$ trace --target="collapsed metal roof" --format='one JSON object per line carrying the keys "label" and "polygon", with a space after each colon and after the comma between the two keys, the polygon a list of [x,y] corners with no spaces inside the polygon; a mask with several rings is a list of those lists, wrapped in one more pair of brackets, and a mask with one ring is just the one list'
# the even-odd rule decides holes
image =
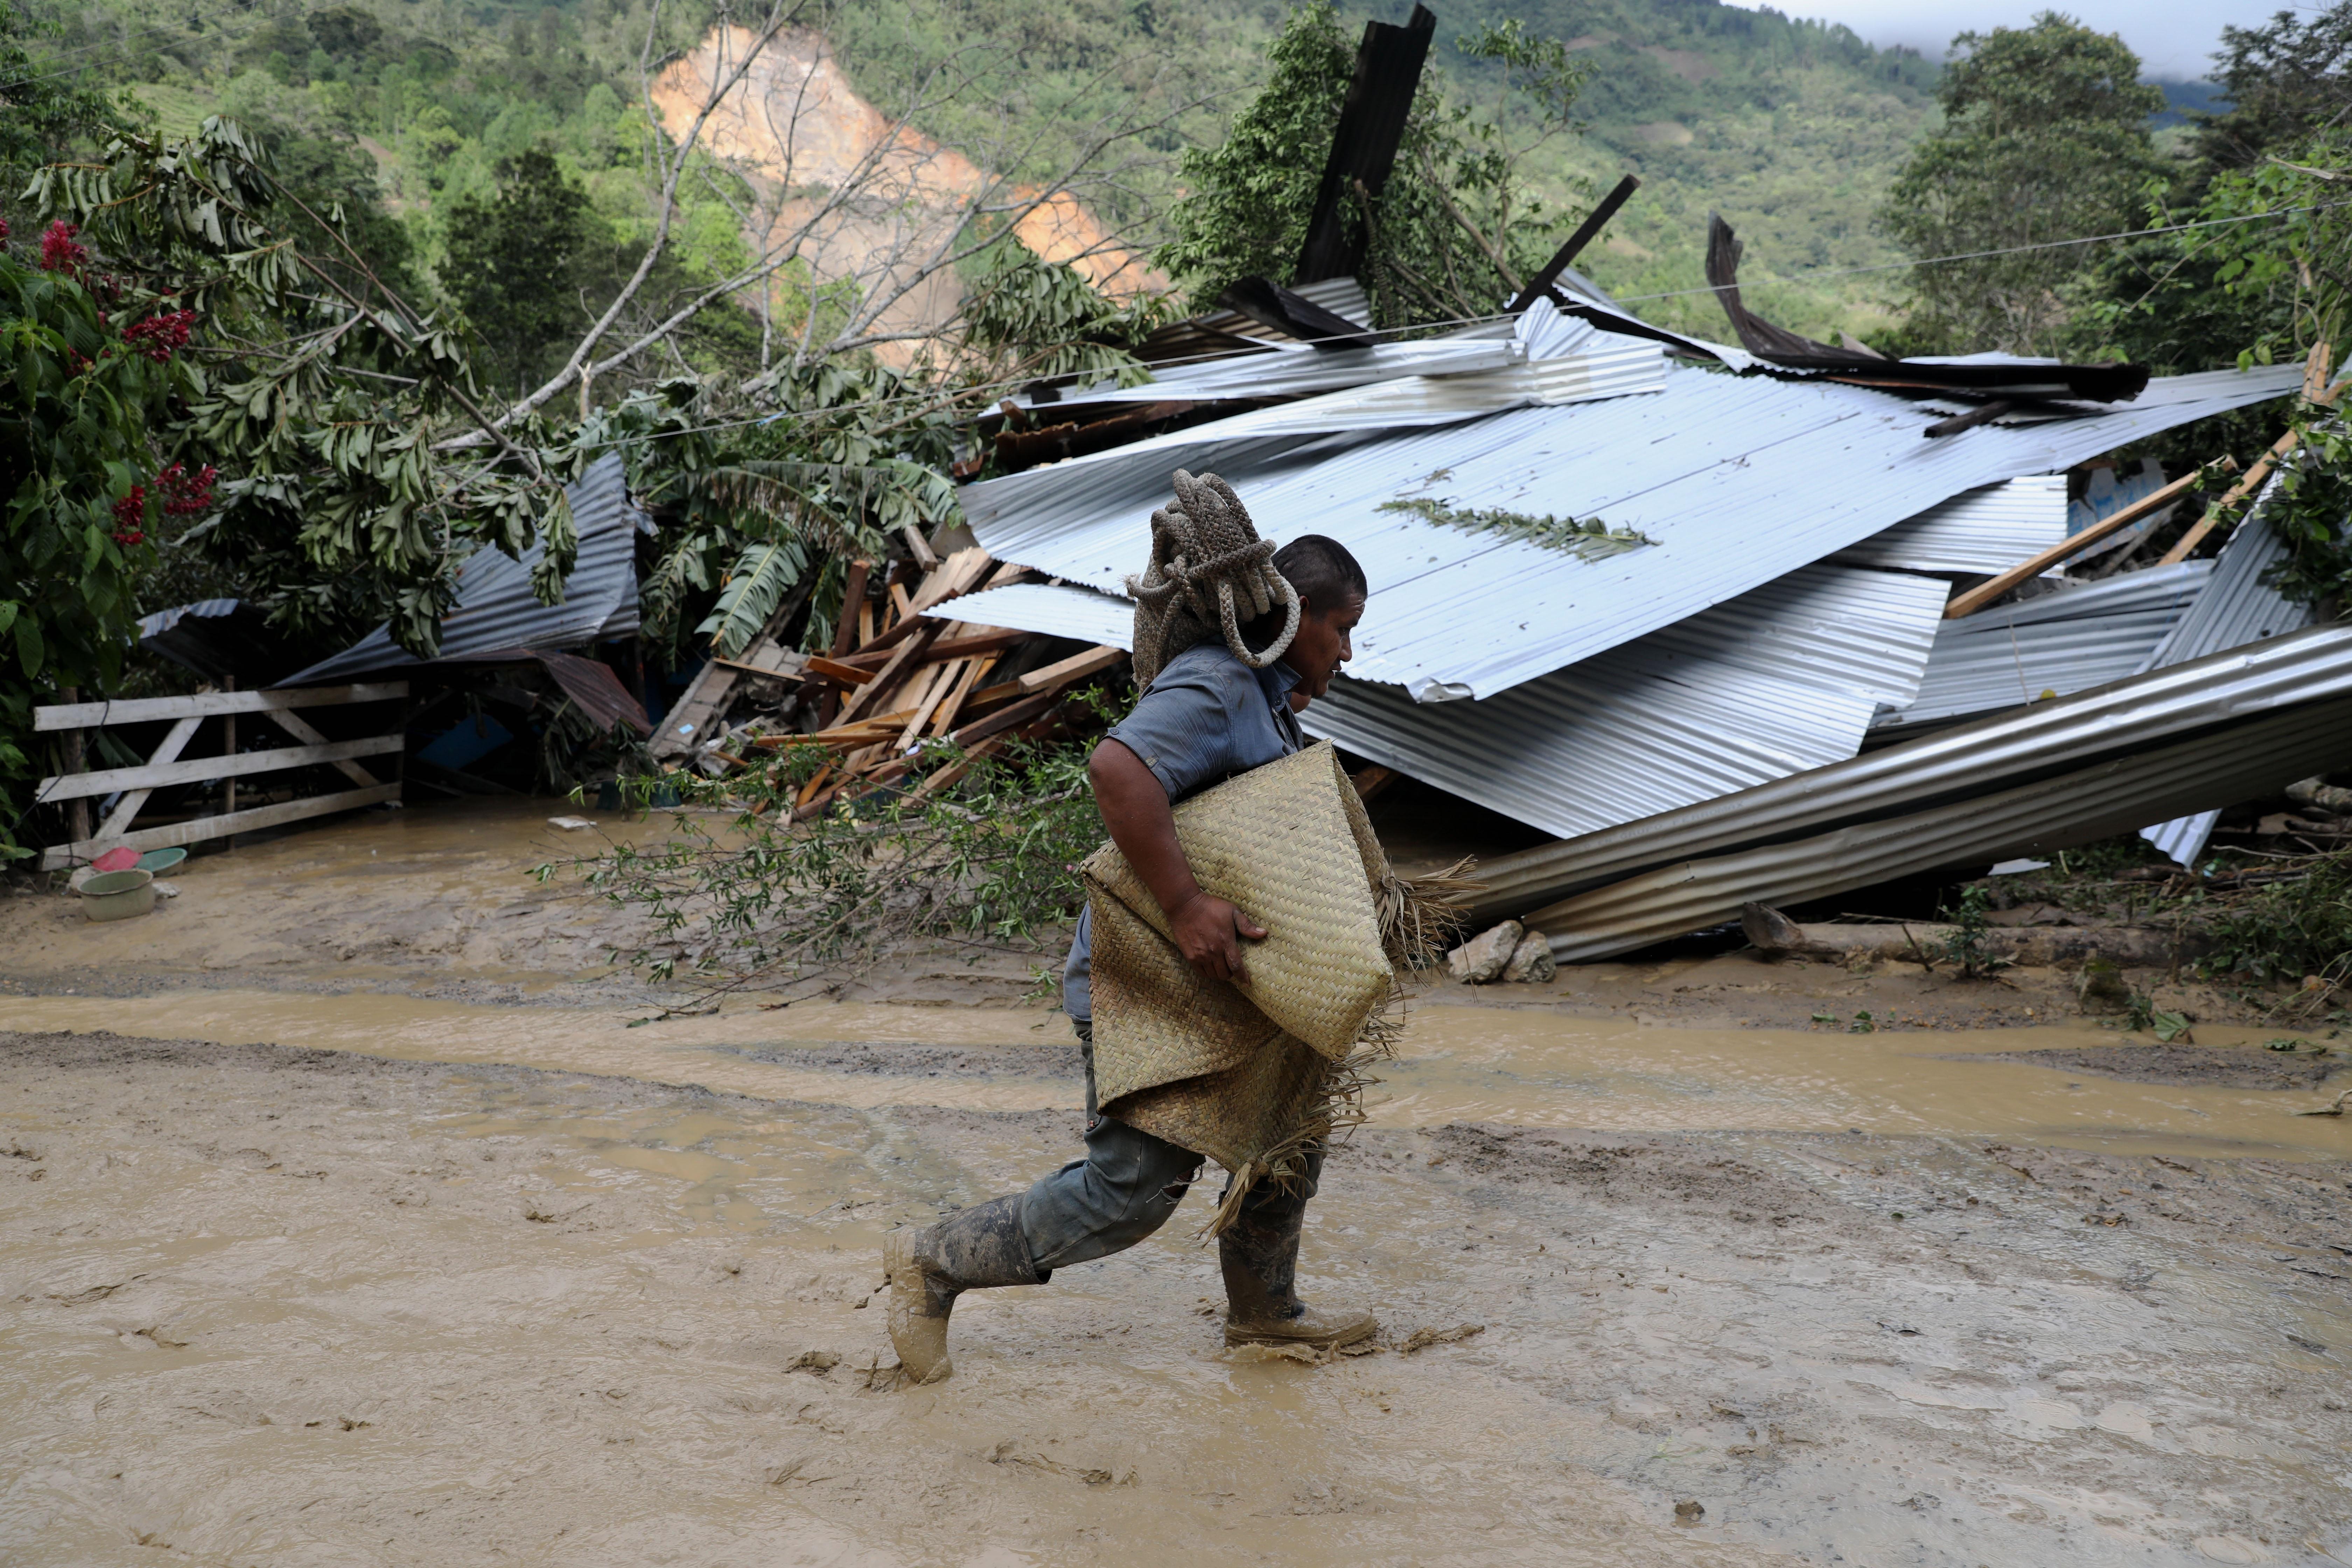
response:
{"label": "collapsed metal roof", "polygon": [[[617,451],[598,458],[566,489],[578,549],[562,603],[550,606],[538,601],[530,577],[545,553],[543,535],[515,558],[487,545],[459,565],[457,605],[442,621],[440,661],[478,660],[488,655],[570,647],[634,633],[640,624],[634,542],[640,529],[650,532],[651,524],[627,497],[624,459]],[[278,686],[306,685],[425,663],[393,642],[387,623],[346,650],[278,681]]]}
{"label": "collapsed metal roof", "polygon": [[[2197,737],[2238,715],[2265,713],[2352,698],[2352,627],[2315,627],[2160,669],[2103,688],[2001,713],[1753,788],[1488,862],[1479,872],[1487,888],[1473,912],[1480,920],[1517,913],[1705,856],[1726,855],[1811,837],[1833,828],[1982,796]],[[2094,837],[2168,815],[2150,809]],[[1856,887],[1896,873],[1884,870],[1844,885]]]}
{"label": "collapsed metal roof", "polygon": [[2066,536],[2068,483],[2064,474],[2026,476],[1967,491],[1840,552],[1831,558],[1839,563],[1936,573],[1995,574],[2041,552]]}
{"label": "collapsed metal roof", "polygon": [[1816,563],[1689,618],[1481,701],[1416,706],[1396,687],[1342,678],[1300,716],[1307,731],[1524,822],[1566,837],[1623,823],[1853,755],[1877,707],[1907,699],[1919,681],[1946,599],[1946,584],[1919,576]]}
{"label": "collapsed metal roof", "polygon": [[[1401,685],[1421,701],[1490,696],[1685,618],[1835,552],[1969,489],[2070,465],[2173,426],[2291,392],[2301,373],[2292,366],[2159,379],[2126,407],[2016,428],[1988,425],[1932,442],[1919,438],[1930,412],[1896,396],[1841,384],[1745,378],[1669,363],[1659,393],[1492,414],[1433,429],[1367,436],[1269,435],[1229,421],[969,486],[961,498],[975,535],[994,555],[1110,592],[1148,557],[1150,511],[1165,501],[1172,467],[1217,471],[1236,487],[1265,537],[1319,532],[1339,539],[1367,569],[1372,599],[1358,638],[1357,677]],[[1460,510],[1499,509],[1531,517],[1590,518],[1656,542],[1595,561],[1382,508],[1415,499]]]}
{"label": "collapsed metal roof", "polygon": [[[1564,962],[1607,957],[1735,919],[1744,902],[1797,903],[1895,878],[2042,856],[2130,830],[2134,823],[2216,800],[2237,799],[2279,787],[2339,760],[2352,742],[2352,627],[2297,631],[2263,647],[2277,658],[2261,662],[2236,649],[2179,668],[2189,682],[2163,691],[2168,670],[2043,706],[2042,753],[2050,758],[2085,740],[2109,752],[2098,762],[2063,772],[2032,771],[2015,784],[1896,748],[1765,787],[1807,787],[1815,797],[1811,832],[1764,841],[1725,828],[1749,797],[1737,794],[1711,803],[1715,832],[1685,821],[1674,825],[1680,852],[1672,862],[1526,912]],[[1848,791],[1861,764],[1890,761],[1898,768],[1899,792]],[[1865,792],[1882,796],[1875,813],[1854,809]],[[2281,686],[2273,677],[2292,667],[2302,678]],[[1573,852],[1575,841],[1536,853]],[[1983,734],[2002,720],[1968,727]]]}
{"label": "collapsed metal roof", "polygon": [[1878,717],[1881,727],[1949,721],[2081,690],[2140,673],[2198,599],[2215,566],[2211,561],[2191,560],[2092,583],[2057,584],[2032,597],[1941,623],[1916,695]]}

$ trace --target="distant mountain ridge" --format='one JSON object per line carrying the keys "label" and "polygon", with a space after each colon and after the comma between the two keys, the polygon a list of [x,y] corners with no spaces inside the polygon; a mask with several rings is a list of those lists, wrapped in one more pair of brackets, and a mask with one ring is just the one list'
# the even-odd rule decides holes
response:
{"label": "distant mountain ridge", "polygon": [[[1748,243],[1743,279],[1752,308],[1790,329],[1827,339],[1842,329],[1865,337],[1900,316],[1903,258],[1874,224],[1882,195],[1910,149],[1937,123],[1937,63],[1908,48],[1874,48],[1847,28],[1707,0],[1438,0],[1439,37],[1431,59],[1456,93],[1491,96],[1492,82],[1453,47],[1460,35],[1508,17],[1570,44],[1592,68],[1581,105],[1588,130],[1537,173],[1559,200],[1639,174],[1644,186],[1585,259],[1595,278],[1653,320],[1719,337],[1726,323],[1703,283],[1706,216],[1719,210]],[[94,76],[132,85],[167,124],[190,126],[205,112],[265,106],[280,122],[353,138],[372,154],[386,194],[428,266],[437,252],[442,213],[458,195],[486,191],[499,163],[531,142],[551,143],[617,224],[643,205],[629,142],[645,0],[592,0],[439,8],[407,0],[269,9],[234,0],[100,0],[73,15],[57,46]],[[1150,205],[1173,195],[1173,156],[1185,144],[1221,136],[1223,119],[1255,92],[1287,6],[1259,0],[1002,0],[935,16],[923,0],[862,0],[830,12],[825,32],[851,80],[876,104],[916,41],[937,44],[940,26],[1004,47],[1021,59],[1034,113],[1073,117],[1079,91],[1117,58],[1164,56],[1213,105],[1172,122],[1154,149],[1167,165],[1138,179],[1136,213],[1105,212],[1122,235]],[[1350,30],[1368,17],[1402,22],[1412,0],[1342,6]],[[2207,83],[2165,83],[2175,114],[2210,101]],[[924,124],[923,131],[952,147],[971,127]]]}

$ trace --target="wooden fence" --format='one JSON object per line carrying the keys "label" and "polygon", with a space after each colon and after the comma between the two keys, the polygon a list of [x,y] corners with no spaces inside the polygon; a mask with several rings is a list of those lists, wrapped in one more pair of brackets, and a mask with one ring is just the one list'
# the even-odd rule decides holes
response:
{"label": "wooden fence", "polygon": [[[35,709],[35,730],[69,734],[110,725],[171,721],[172,728],[143,765],[66,773],[41,780],[37,801],[73,803],[121,793],[121,798],[94,832],[45,850],[41,867],[49,870],[83,864],[117,847],[145,850],[189,844],[399,799],[401,784],[380,780],[356,759],[403,752],[403,732],[332,742],[292,710],[395,700],[409,694],[405,681],[280,690],[228,691],[163,698],[72,703]],[[244,810],[234,809],[235,779],[314,764],[331,764],[358,788]],[[226,812],[211,816],[137,830],[129,826],[157,787],[216,780],[229,780]],[[235,749],[236,715],[262,714],[300,744],[241,753]],[[224,755],[182,762],[179,756],[204,721],[216,716],[226,727]],[[83,749],[69,743],[68,762]]]}

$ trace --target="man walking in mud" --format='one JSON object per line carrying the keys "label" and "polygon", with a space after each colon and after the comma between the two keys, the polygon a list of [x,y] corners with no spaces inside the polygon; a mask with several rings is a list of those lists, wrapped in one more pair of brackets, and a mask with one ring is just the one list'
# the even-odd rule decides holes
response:
{"label": "man walking in mud", "polygon": [[[1329,688],[1363,613],[1369,587],[1361,567],[1338,542],[1318,535],[1298,536],[1277,552],[1258,540],[1238,499],[1218,478],[1178,472],[1178,504],[1154,514],[1154,569],[1128,585],[1139,597],[1135,668],[1140,700],[1091,754],[1088,775],[1110,837],[1165,913],[1175,946],[1198,975],[1229,981],[1244,975],[1248,943],[1267,935],[1248,913],[1201,889],[1179,843],[1171,807],[1190,795],[1305,748],[1297,713]],[[1119,1252],[1149,1237],[1172,1215],[1203,1163],[1202,1155],[1097,1111],[1090,986],[1091,915],[1081,915],[1066,969],[1063,997],[1087,1059],[1087,1154],[1019,1193],[998,1197],[886,1240],[890,1335],[908,1378],[928,1384],[950,1373],[946,1338],[952,1303],[962,1289],[1045,1283],[1053,1270]],[[1225,1342],[1339,1346],[1370,1337],[1377,1324],[1366,1311],[1318,1312],[1298,1300],[1293,1285],[1306,1205],[1316,1192],[1323,1151],[1309,1150],[1301,1179],[1257,1181],[1218,1240],[1228,1300]]]}

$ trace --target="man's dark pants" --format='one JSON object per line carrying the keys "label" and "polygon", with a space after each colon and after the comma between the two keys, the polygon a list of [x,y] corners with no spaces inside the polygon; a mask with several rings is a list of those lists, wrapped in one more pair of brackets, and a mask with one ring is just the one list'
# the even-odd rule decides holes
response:
{"label": "man's dark pants", "polygon": [[[1086,1067],[1087,1156],[1038,1181],[1024,1194],[1020,1223],[1033,1258],[1041,1271],[1090,1261],[1130,1247],[1158,1230],[1174,1213],[1203,1163],[1201,1155],[1097,1112],[1091,1024],[1075,1022]],[[1318,1148],[1309,1155],[1303,1178],[1286,1191],[1269,1180],[1258,1182],[1243,1202],[1244,1215],[1255,1225],[1271,1226],[1286,1220],[1316,1194],[1323,1155]]]}

